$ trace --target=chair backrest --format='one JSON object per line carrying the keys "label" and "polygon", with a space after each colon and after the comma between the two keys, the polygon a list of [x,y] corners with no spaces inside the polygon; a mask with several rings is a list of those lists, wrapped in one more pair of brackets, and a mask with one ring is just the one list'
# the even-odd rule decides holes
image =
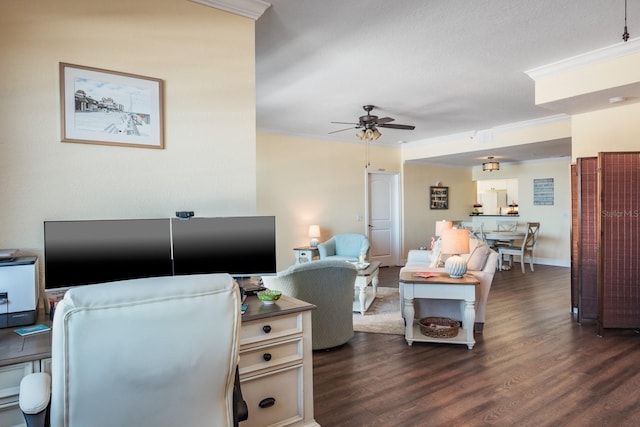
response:
{"label": "chair backrest", "polygon": [[525,238],[523,241],[522,248],[524,250],[533,250],[537,242],[537,238],[540,225],[540,222],[527,222],[527,230]]}
{"label": "chair backrest", "polygon": [[516,231],[517,227],[517,221],[496,221],[497,229],[497,231]]}
{"label": "chair backrest", "polygon": [[486,241],[482,222],[461,222],[459,227],[467,230],[476,238],[482,241]]}
{"label": "chair backrest", "polygon": [[321,260],[327,256],[335,255],[357,259],[362,253],[368,258],[369,248],[369,241],[366,235],[356,233],[344,233],[334,235],[327,241],[319,244],[318,247]]}
{"label": "chair backrest", "polygon": [[263,280],[266,287],[282,291],[286,295],[302,300],[315,305],[316,309],[312,311],[312,346],[314,350],[334,347],[346,343],[353,335],[353,309],[354,287],[357,274],[357,270],[355,266],[343,260],[334,260],[328,259],[294,265],[274,276],[264,276]]}
{"label": "chair backrest", "polygon": [[235,281],[226,273],[137,279],[80,287],[69,290],[56,308],[52,331],[52,381],[51,426],[146,426],[233,425],[233,388],[239,355],[239,340],[241,323],[239,290]]}

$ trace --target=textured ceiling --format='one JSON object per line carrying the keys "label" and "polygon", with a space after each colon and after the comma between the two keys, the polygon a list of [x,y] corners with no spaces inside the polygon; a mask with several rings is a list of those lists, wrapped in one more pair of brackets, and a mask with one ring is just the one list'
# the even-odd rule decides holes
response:
{"label": "textured ceiling", "polygon": [[[270,0],[271,6],[256,22],[256,83],[257,127],[259,131],[350,142],[357,141],[354,130],[329,134],[350,126],[330,123],[335,121],[356,123],[364,104],[376,105],[373,115],[395,117],[394,123],[416,125],[415,131],[380,129],[383,135],[376,143],[395,145],[398,141],[415,141],[467,132],[474,132],[503,125],[547,117],[559,113],[534,105],[534,83],[525,71],[594,50],[621,43],[624,21],[624,0],[399,0]],[[628,6],[628,26],[632,39],[640,30],[640,0],[630,0]],[[550,156],[570,153],[570,143],[563,139],[561,149],[550,144],[538,148],[551,149]],[[519,155],[516,149],[512,157],[517,161],[534,147],[527,147]],[[469,162],[470,155],[458,157],[452,164]]]}

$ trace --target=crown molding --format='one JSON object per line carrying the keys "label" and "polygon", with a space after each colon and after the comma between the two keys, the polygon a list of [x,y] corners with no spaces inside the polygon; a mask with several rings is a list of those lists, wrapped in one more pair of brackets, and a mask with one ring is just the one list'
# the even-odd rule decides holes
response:
{"label": "crown molding", "polygon": [[579,68],[584,66],[601,62],[640,52],[640,38],[634,38],[626,42],[622,42],[578,55],[545,65],[525,71],[528,76],[534,80],[545,77]]}
{"label": "crown molding", "polygon": [[238,15],[256,20],[272,5],[270,3],[260,0],[190,0],[196,3],[222,10]]}

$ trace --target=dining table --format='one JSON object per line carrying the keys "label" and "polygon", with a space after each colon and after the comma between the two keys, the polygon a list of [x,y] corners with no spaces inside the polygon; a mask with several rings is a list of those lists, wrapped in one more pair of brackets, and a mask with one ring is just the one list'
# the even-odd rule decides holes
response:
{"label": "dining table", "polygon": [[494,246],[496,241],[510,241],[512,246],[514,241],[519,240],[523,240],[527,234],[525,232],[513,231],[489,231],[484,233],[487,243],[492,247]]}

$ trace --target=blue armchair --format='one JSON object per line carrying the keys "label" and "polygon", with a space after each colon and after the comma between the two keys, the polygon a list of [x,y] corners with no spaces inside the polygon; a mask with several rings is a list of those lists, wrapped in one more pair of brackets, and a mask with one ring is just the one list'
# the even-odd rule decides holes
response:
{"label": "blue armchair", "polygon": [[355,266],[340,260],[321,260],[313,262],[308,262],[291,266],[287,270],[278,272],[276,276],[263,276],[263,283],[268,289],[279,290],[284,294],[314,304],[317,308],[312,311],[312,349],[316,350],[337,347],[349,341],[354,336],[353,325],[353,303],[357,270]]}
{"label": "blue armchair", "polygon": [[370,247],[368,239],[365,235],[354,233],[345,233],[335,235],[326,241],[318,244],[319,255],[320,259],[347,260],[357,261],[362,253],[368,260],[369,251]]}

